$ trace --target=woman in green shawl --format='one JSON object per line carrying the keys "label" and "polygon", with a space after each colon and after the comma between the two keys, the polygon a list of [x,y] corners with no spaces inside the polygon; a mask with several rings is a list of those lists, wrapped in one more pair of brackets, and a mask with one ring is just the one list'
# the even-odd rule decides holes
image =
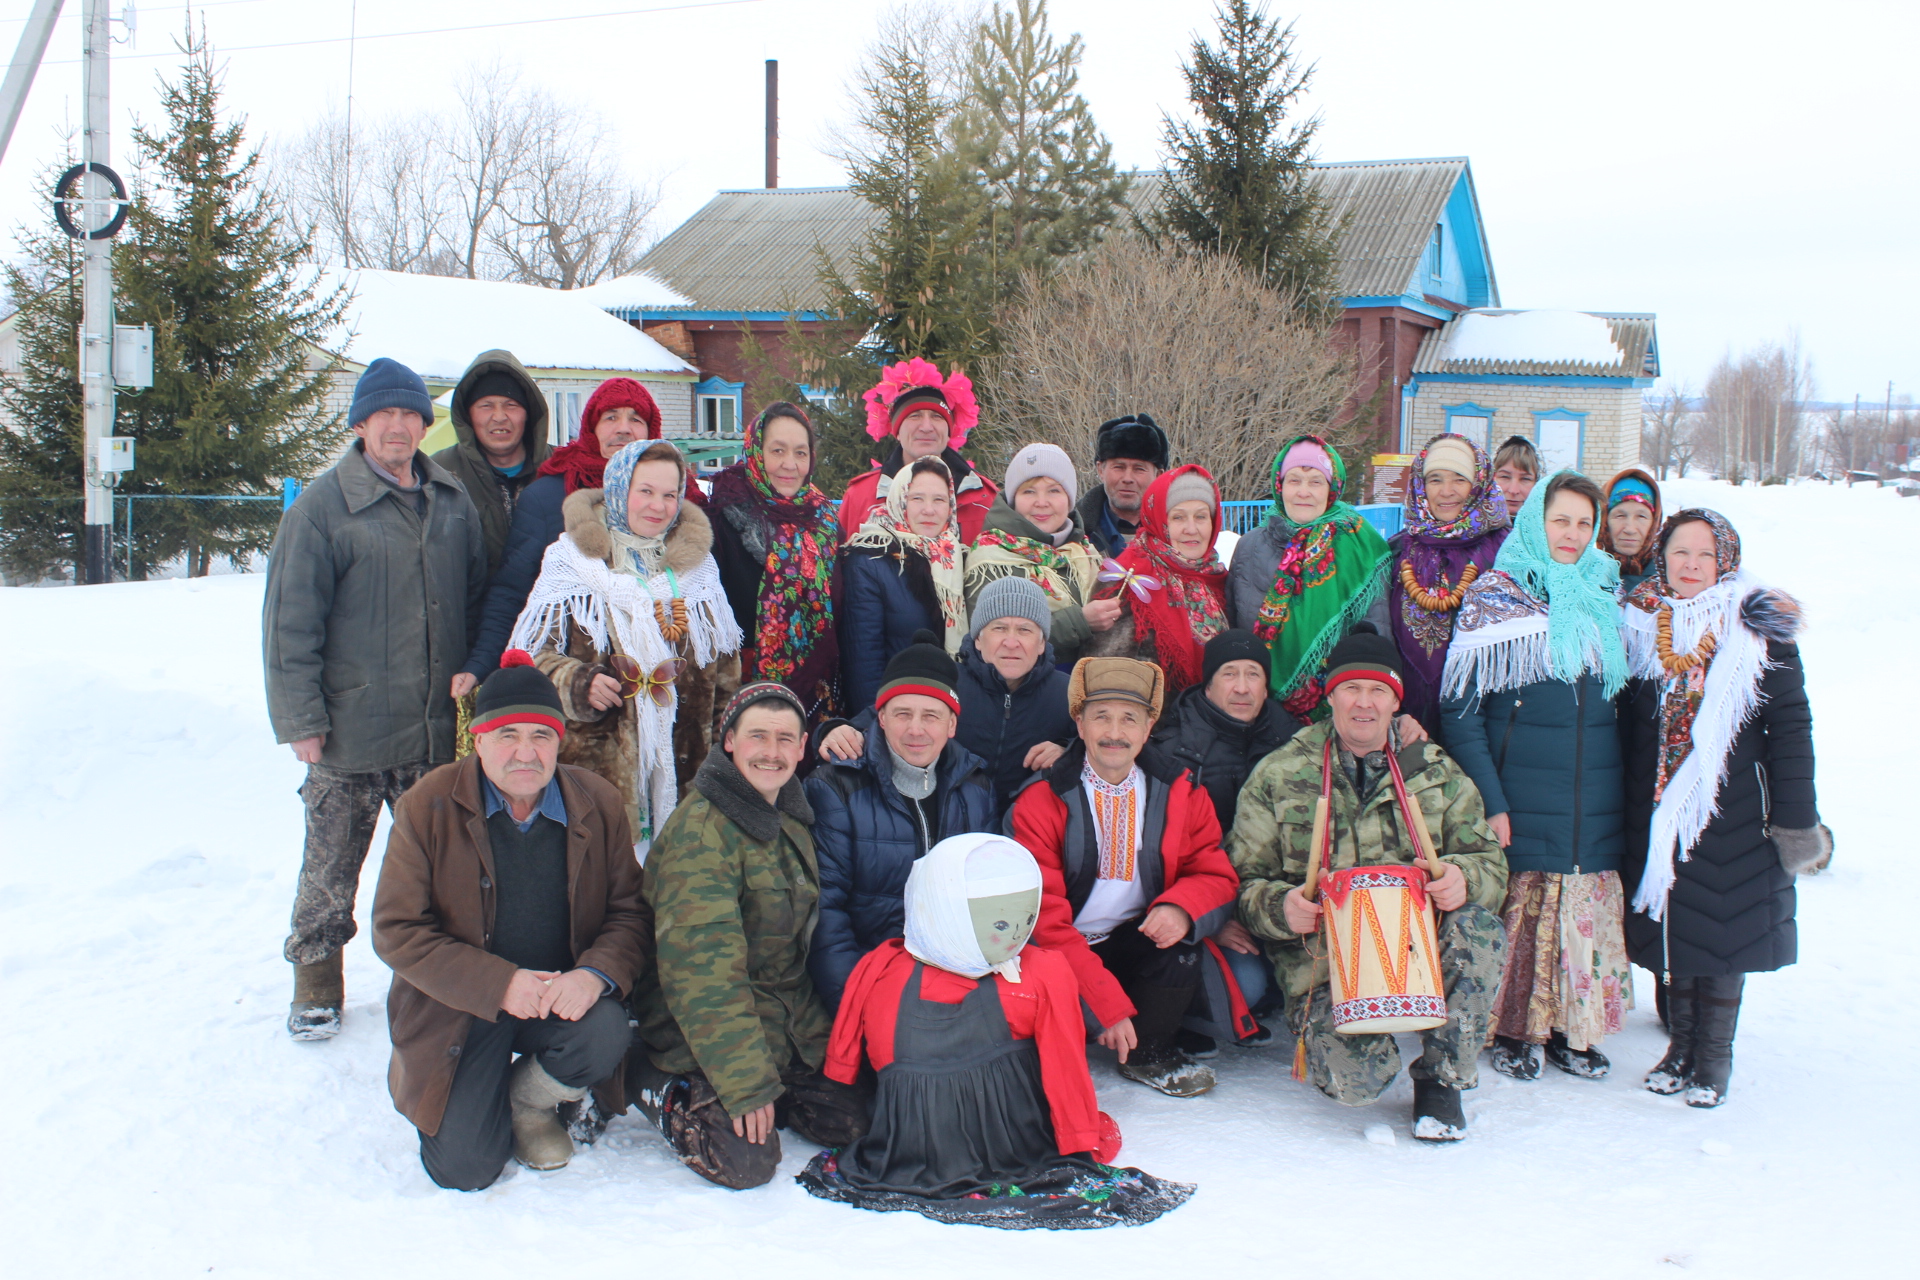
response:
{"label": "woman in green shawl", "polygon": [[1305,435],[1292,439],[1276,456],[1272,471],[1273,504],[1264,525],[1241,538],[1233,556],[1228,578],[1228,608],[1232,626],[1250,630],[1268,643],[1271,659],[1271,689],[1287,710],[1303,721],[1313,715],[1321,700],[1319,670],[1327,653],[1368,611],[1386,588],[1389,547],[1372,525],[1340,497],[1346,476],[1339,455],[1321,437]]}

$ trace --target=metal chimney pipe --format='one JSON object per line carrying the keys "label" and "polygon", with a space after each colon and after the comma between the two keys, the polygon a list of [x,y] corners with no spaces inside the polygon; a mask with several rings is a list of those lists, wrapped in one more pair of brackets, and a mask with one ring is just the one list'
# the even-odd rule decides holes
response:
{"label": "metal chimney pipe", "polygon": [[765,65],[765,187],[770,190],[778,188],[778,62],[774,59],[767,59]]}

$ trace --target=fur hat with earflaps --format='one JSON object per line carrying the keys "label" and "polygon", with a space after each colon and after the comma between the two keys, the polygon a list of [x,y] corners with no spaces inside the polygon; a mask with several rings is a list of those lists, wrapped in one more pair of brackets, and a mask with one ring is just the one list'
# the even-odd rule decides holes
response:
{"label": "fur hat with earflaps", "polygon": [[1073,668],[1068,689],[1068,710],[1071,717],[1078,718],[1085,704],[1105,700],[1119,700],[1133,702],[1148,709],[1153,720],[1159,720],[1164,700],[1164,678],[1160,668],[1153,663],[1122,657],[1090,657],[1079,660]]}

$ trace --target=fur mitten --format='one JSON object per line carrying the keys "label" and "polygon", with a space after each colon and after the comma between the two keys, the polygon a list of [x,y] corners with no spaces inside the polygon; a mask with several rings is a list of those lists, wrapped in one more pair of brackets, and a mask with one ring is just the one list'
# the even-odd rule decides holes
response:
{"label": "fur mitten", "polygon": [[1833,839],[1830,831],[1823,823],[1810,828],[1798,829],[1774,827],[1770,833],[1783,868],[1794,876],[1823,871],[1830,863],[1833,850]]}

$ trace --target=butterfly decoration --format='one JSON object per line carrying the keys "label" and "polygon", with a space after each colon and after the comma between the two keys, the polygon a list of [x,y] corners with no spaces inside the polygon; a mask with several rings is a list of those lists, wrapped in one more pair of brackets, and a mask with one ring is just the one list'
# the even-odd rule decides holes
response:
{"label": "butterfly decoration", "polygon": [[1104,558],[1098,580],[1102,583],[1120,583],[1118,590],[1131,590],[1139,601],[1148,603],[1152,592],[1161,589],[1164,584],[1157,578],[1144,573],[1128,569],[1112,558]]}
{"label": "butterfly decoration", "polygon": [[686,666],[685,661],[677,658],[667,660],[659,664],[648,674],[636,660],[626,655],[616,654],[610,656],[607,662],[623,685],[623,698],[631,700],[643,695],[649,696],[656,705],[664,708],[672,706],[675,682]]}

